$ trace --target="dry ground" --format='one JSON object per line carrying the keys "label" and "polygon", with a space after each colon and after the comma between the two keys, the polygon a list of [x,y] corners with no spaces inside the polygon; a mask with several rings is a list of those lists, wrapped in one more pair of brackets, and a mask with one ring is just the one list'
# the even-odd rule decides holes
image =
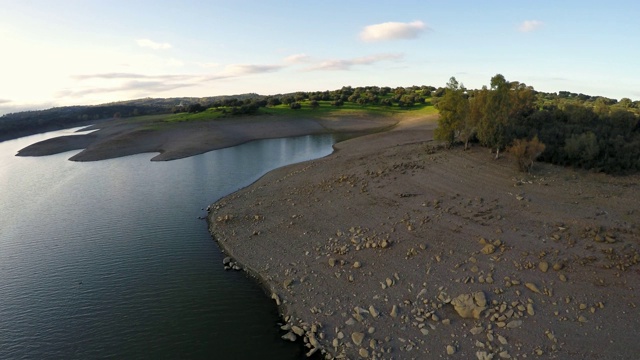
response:
{"label": "dry ground", "polygon": [[[640,327],[640,213],[638,209],[640,176],[616,178],[537,163],[531,175],[518,173],[508,156],[496,161],[483,147],[466,151],[437,149],[431,139],[433,126],[432,121],[403,121],[396,129],[339,143],[336,152],[327,158],[277,169],[250,186],[211,205],[210,229],[222,248],[251,273],[259,277],[280,307],[287,322],[282,333],[304,338],[312,352],[315,347],[330,357],[392,359],[455,358],[636,359],[640,353],[637,331]],[[457,296],[482,292],[488,304],[474,303],[478,318],[463,318],[453,305]]]}
{"label": "dry ground", "polygon": [[44,156],[73,150],[84,149],[69,159],[75,161],[94,161],[131,155],[141,153],[159,153],[151,161],[162,161],[183,158],[214,150],[238,145],[253,140],[330,133],[342,133],[353,134],[380,131],[396,124],[398,120],[393,117],[384,117],[364,118],[357,116],[346,116],[308,119],[272,116],[248,116],[206,121],[196,121],[174,124],[155,124],[151,121],[131,119],[116,119],[104,122],[86,129],[96,131],[87,134],[57,137],[33,144],[19,151],[18,156]]}

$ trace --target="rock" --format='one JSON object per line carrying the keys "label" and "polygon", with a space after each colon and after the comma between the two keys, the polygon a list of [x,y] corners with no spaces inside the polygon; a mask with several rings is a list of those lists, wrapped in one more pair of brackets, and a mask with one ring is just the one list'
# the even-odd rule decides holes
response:
{"label": "rock", "polygon": [[429,330],[425,328],[421,328],[423,329],[420,329],[421,333],[426,336],[427,335],[429,334]]}
{"label": "rock", "polygon": [[466,318],[472,318],[479,319],[481,314],[486,308],[486,299],[484,293],[480,291],[472,294],[462,294],[452,300],[451,303],[456,311],[461,317]]}
{"label": "rock", "polygon": [[225,257],[223,260],[223,265],[229,265],[232,261],[231,257]]}
{"label": "rock", "polygon": [[486,244],[482,249],[481,251],[482,253],[487,255],[492,254],[494,253],[496,249],[494,245],[492,244]]}
{"label": "rock", "polygon": [[396,318],[398,314],[398,310],[396,305],[393,305],[392,309],[390,313],[390,316],[394,318]]}
{"label": "rock", "polygon": [[470,329],[470,333],[474,334],[472,335],[477,335],[483,332],[484,331],[484,327],[480,326],[477,326]]}
{"label": "rock", "polygon": [[355,261],[353,264],[353,268],[357,268],[356,269],[361,267],[361,263],[359,261]]}
{"label": "rock", "polygon": [[588,321],[586,317],[581,315],[581,316],[578,317],[578,321],[582,323],[584,323]]}
{"label": "rock", "polygon": [[516,328],[522,325],[522,320],[513,320],[509,322],[506,325],[507,328]]}
{"label": "rock", "polygon": [[288,278],[284,280],[283,283],[284,288],[288,288],[293,282],[294,281],[290,278]]}
{"label": "rock", "polygon": [[545,273],[548,271],[549,267],[549,266],[548,262],[544,261],[543,261],[539,263],[538,266],[541,272]]}
{"label": "rock", "polygon": [[276,293],[272,293],[271,298],[275,301],[277,306],[280,306],[281,305],[281,301],[279,297]]}
{"label": "rock", "polygon": [[503,351],[502,350],[499,354],[499,357],[503,359],[510,359],[511,357],[507,350]]}
{"label": "rock", "polygon": [[530,290],[536,293],[541,293],[537,286],[535,284],[531,283],[525,283],[525,287],[526,287]]}
{"label": "rock", "polygon": [[303,336],[305,332],[302,328],[299,327],[294,325],[294,326],[291,327],[291,329],[295,334],[299,336]]}
{"label": "rock", "polygon": [[364,340],[365,334],[360,332],[354,332],[353,334],[352,332],[351,338],[354,344],[358,346],[361,345],[363,340]]}
{"label": "rock", "polygon": [[369,353],[368,350],[364,349],[365,348],[360,348],[359,351],[359,355],[364,358],[368,358],[369,357]]}
{"label": "rock", "polygon": [[334,258],[329,258],[328,261],[329,266],[334,267],[336,263],[336,259]]}
{"label": "rock", "polygon": [[318,350],[319,349],[315,347],[310,350],[310,351],[305,354],[308,357],[310,357],[314,355]]}
{"label": "rock", "polygon": [[479,360],[492,360],[494,356],[495,355],[491,353],[487,353],[486,351],[480,351],[476,352],[476,358]]}
{"label": "rock", "polygon": [[507,345],[508,343],[505,337],[501,336],[502,335],[497,335],[498,341],[503,345]]}
{"label": "rock", "polygon": [[532,304],[530,303],[528,304],[527,305],[527,314],[531,316],[534,316],[535,314],[535,312]]}
{"label": "rock", "polygon": [[553,268],[553,270],[558,271],[562,269],[563,269],[564,266],[563,263],[557,262],[558,263],[554,263]]}
{"label": "rock", "polygon": [[286,335],[281,336],[282,339],[287,340],[293,342],[295,342],[297,339],[296,335],[290,331],[285,334]]}
{"label": "rock", "polygon": [[369,305],[369,313],[375,318],[377,318],[379,315],[379,313],[373,306],[372,304],[370,307]]}
{"label": "rock", "polygon": [[455,354],[456,350],[456,348],[455,347],[451,345],[447,345],[446,350],[446,351],[448,355],[452,355]]}
{"label": "rock", "polygon": [[563,274],[559,274],[559,277],[560,281],[565,282],[567,281],[567,279],[565,275]]}

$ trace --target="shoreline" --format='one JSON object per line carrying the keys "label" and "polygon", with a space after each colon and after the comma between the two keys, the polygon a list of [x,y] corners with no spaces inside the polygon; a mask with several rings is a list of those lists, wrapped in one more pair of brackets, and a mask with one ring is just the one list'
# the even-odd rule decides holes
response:
{"label": "shoreline", "polygon": [[[508,158],[495,161],[480,148],[469,151],[439,150],[429,142],[434,122],[415,120],[401,122],[391,130],[335,144],[336,151],[327,157],[273,170],[251,185],[213,203],[208,216],[209,230],[222,251],[239,263],[276,302],[284,320],[287,337],[303,338],[310,352],[322,353],[328,358],[429,358],[438,357],[469,358],[485,356],[520,358],[611,358],[630,359],[640,351],[631,334],[640,326],[640,319],[620,315],[634,312],[637,298],[640,226],[633,214],[638,178],[613,178],[538,163],[532,176],[516,172]],[[463,318],[456,305],[470,294],[470,313],[481,312],[476,318]],[[472,300],[480,292],[487,303]]]}

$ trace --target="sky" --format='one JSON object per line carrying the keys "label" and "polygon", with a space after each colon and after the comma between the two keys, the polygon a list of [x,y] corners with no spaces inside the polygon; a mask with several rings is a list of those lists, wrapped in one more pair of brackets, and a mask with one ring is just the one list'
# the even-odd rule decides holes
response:
{"label": "sky", "polygon": [[640,99],[640,1],[542,0],[479,1],[329,0],[318,1],[222,0],[201,1],[129,0],[0,0],[0,114],[58,106],[95,104],[141,98],[196,97],[250,93],[269,95],[300,91],[319,91],[339,89],[343,86],[406,86],[419,85],[444,86],[452,75],[469,89],[489,84],[491,77],[499,73],[510,81],[519,81],[545,92],[568,91],[616,98]]}

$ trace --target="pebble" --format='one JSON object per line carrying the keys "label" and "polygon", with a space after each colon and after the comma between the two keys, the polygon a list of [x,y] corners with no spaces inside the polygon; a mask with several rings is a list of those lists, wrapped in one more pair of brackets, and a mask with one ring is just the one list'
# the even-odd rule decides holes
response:
{"label": "pebble", "polygon": [[353,268],[357,268],[356,269],[361,267],[361,263],[358,261],[356,261],[355,263],[354,261]]}
{"label": "pebble", "polygon": [[541,272],[545,273],[548,271],[549,267],[549,266],[548,262],[544,261],[541,261],[538,266]]}
{"label": "pebble", "polygon": [[370,305],[369,308],[369,313],[375,318],[377,318],[379,316],[379,312],[372,306],[374,305]]}
{"label": "pebble", "polygon": [[397,306],[395,305],[394,304],[390,313],[390,316],[394,318],[396,318],[398,314]]}
{"label": "pebble", "polygon": [[455,354],[456,350],[454,346],[450,345],[447,345],[446,350],[446,351],[448,355],[452,355]]}
{"label": "pebble", "polygon": [[364,358],[368,358],[369,357],[369,353],[368,350],[364,349],[365,348],[360,348],[359,353],[360,356]]}
{"label": "pebble", "polygon": [[355,345],[356,345],[360,346],[364,338],[364,333],[359,332],[355,332],[351,334],[352,341],[353,341]]}
{"label": "pebble", "polygon": [[494,253],[496,249],[494,245],[492,244],[487,244],[482,248],[481,252],[484,254],[488,254],[486,255],[492,254]]}
{"label": "pebble", "polygon": [[297,339],[296,335],[290,331],[281,337],[281,338],[285,340],[292,341],[290,342],[295,342]]}
{"label": "pebble", "polygon": [[536,285],[532,283],[525,283],[525,287],[526,287],[530,290],[536,293],[540,293],[540,291]]}

